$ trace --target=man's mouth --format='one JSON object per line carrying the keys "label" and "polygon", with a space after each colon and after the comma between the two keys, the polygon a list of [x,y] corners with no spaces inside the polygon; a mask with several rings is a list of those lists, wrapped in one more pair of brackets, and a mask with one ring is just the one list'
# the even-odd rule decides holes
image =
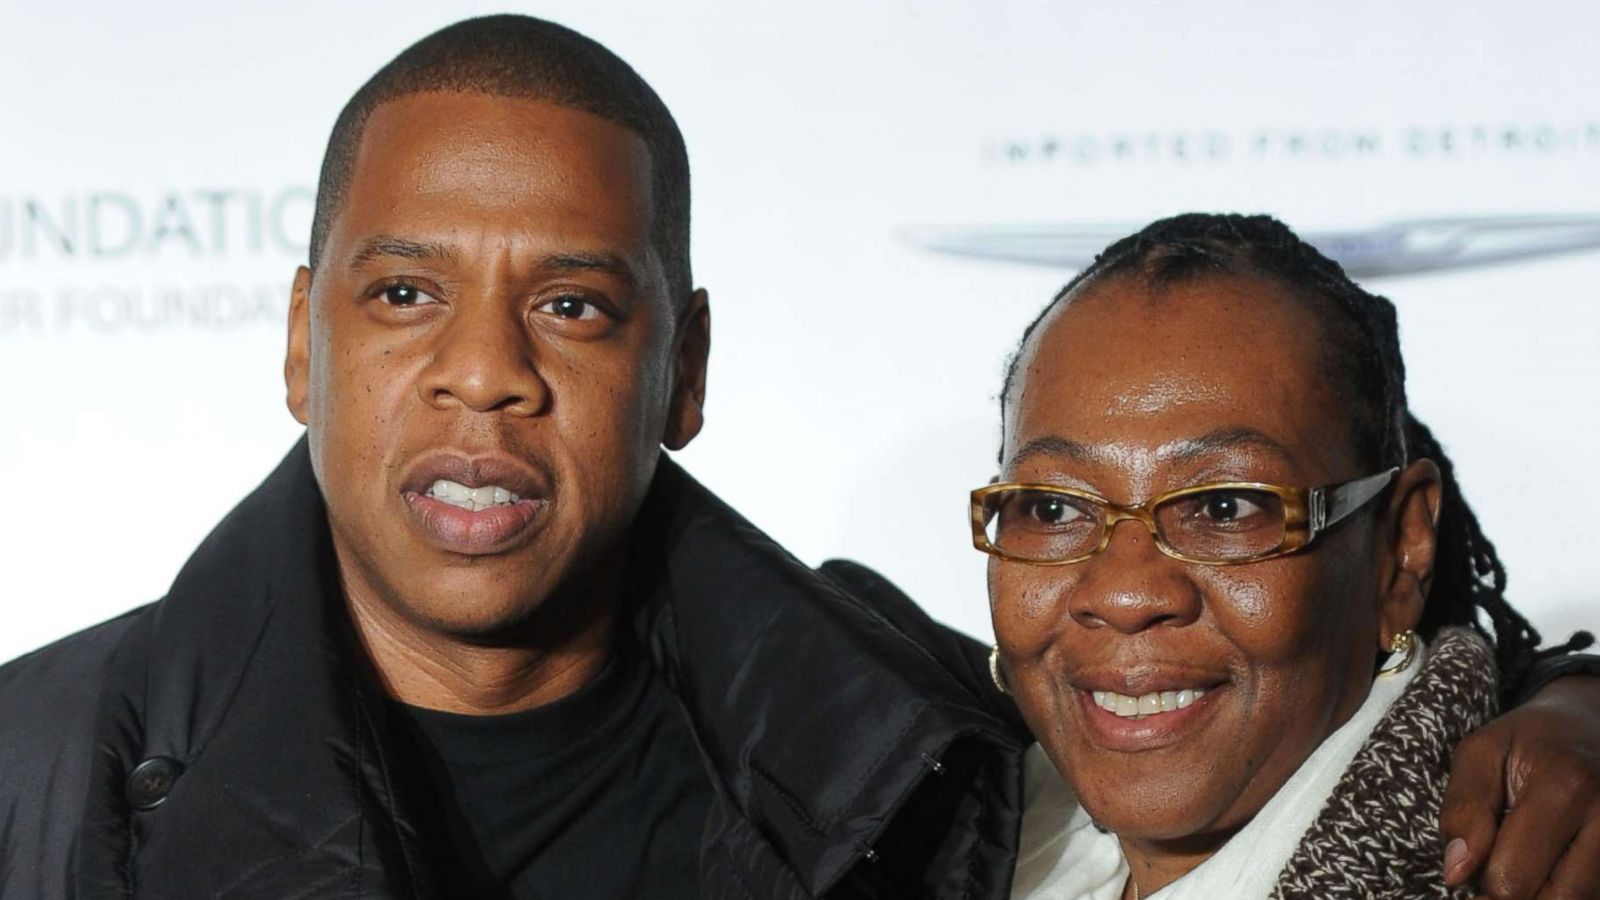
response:
{"label": "man's mouth", "polygon": [[474,512],[494,507],[512,505],[522,501],[522,496],[500,485],[486,485],[478,487],[469,487],[458,482],[446,479],[441,479],[434,482],[425,494],[427,497],[458,508]]}
{"label": "man's mouth", "polygon": [[449,552],[472,556],[493,555],[521,545],[540,529],[548,517],[552,496],[551,479],[543,470],[508,455],[469,456],[461,453],[441,452],[418,461],[401,485],[401,496],[410,511],[414,525],[429,543]]}
{"label": "man's mouth", "polygon": [[1206,689],[1197,687],[1147,693],[1136,697],[1109,691],[1090,691],[1093,702],[1102,709],[1120,717],[1137,719],[1185,709],[1205,695]]}

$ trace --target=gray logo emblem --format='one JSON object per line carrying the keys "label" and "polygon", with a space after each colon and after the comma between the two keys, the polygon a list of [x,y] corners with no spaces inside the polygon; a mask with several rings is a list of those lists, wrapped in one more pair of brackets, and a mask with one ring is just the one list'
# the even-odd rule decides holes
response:
{"label": "gray logo emblem", "polygon": [[[1481,266],[1569,253],[1600,250],[1600,216],[1528,216],[1520,217],[1465,217],[1406,220],[1370,228],[1302,231],[1302,237],[1342,265],[1352,277],[1394,276]],[[1086,267],[1111,242],[1136,231],[1140,226],[1080,224],[1023,227],[919,227],[902,229],[901,237],[930,251],[960,256],[1079,269]]]}

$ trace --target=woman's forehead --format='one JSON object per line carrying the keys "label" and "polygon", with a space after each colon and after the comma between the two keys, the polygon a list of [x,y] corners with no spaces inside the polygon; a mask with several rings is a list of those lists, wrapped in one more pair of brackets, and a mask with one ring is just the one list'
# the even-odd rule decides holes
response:
{"label": "woman's forehead", "polygon": [[1147,447],[1151,453],[1225,430],[1256,433],[1295,456],[1320,457],[1319,445],[1345,437],[1344,416],[1338,415],[1337,392],[1324,380],[1318,324],[1310,306],[1270,281],[1242,276],[1219,276],[1153,288],[1134,278],[1111,279],[1071,298],[1049,314],[1023,349],[1007,410],[1006,455],[1008,461],[1031,442],[1054,436],[1082,446]]}

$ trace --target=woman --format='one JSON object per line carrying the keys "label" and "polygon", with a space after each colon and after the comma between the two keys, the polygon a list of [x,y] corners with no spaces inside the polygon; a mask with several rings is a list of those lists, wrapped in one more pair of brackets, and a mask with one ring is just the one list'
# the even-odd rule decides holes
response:
{"label": "woman", "polygon": [[[1446,897],[1436,821],[1451,747],[1495,711],[1496,662],[1525,661],[1537,636],[1502,600],[1503,572],[1455,485],[1449,460],[1407,409],[1394,310],[1273,219],[1189,214],[1156,223],[1113,246],[1063,290],[1025,335],[1002,392],[1004,436],[1000,482],[973,492],[974,542],[991,555],[989,582],[997,642],[994,675],[1012,693],[1039,742],[1030,756],[1022,847],[1013,896],[1118,898]],[[1493,623],[1493,648],[1475,623]]]}

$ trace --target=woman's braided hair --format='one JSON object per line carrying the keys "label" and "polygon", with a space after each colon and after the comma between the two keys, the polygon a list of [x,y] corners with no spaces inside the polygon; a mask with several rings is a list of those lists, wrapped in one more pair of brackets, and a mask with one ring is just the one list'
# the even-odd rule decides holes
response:
{"label": "woman's braided hair", "polygon": [[1374,468],[1405,465],[1423,458],[1434,460],[1442,475],[1442,498],[1433,581],[1418,631],[1429,639],[1444,625],[1470,625],[1494,643],[1503,684],[1509,693],[1520,684],[1529,667],[1541,656],[1589,646],[1594,638],[1581,631],[1565,644],[1540,653],[1541,634],[1505,600],[1506,572],[1459,488],[1452,463],[1429,429],[1408,411],[1395,308],[1387,298],[1364,291],[1341,268],[1276,219],[1262,215],[1190,213],[1161,220],[1111,245],[1065,286],[1029,326],[1007,368],[1001,404],[1009,403],[1022,350],[1051,309],[1087,284],[1114,276],[1133,276],[1156,288],[1209,276],[1240,275],[1268,278],[1309,302],[1323,325],[1323,364],[1330,384],[1349,411],[1357,453]]}

